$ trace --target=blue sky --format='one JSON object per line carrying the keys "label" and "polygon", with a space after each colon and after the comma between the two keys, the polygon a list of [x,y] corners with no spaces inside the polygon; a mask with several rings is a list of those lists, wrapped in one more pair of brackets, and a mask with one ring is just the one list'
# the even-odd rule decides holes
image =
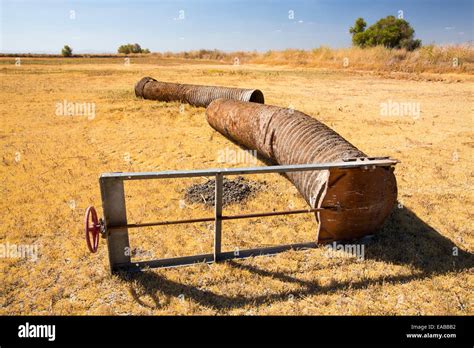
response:
{"label": "blue sky", "polygon": [[[64,44],[69,44],[76,53],[116,52],[118,45],[136,42],[153,51],[183,51],[203,48],[229,51],[238,50],[250,50],[265,51],[271,49],[300,48],[307,49],[324,45],[332,47],[347,47],[351,45],[351,38],[347,31],[357,17],[363,17],[370,25],[380,18],[391,14],[397,16],[401,10],[405,19],[415,28],[416,36],[426,43],[451,44],[473,41],[473,0],[279,0],[137,0],[87,0],[77,1],[55,0],[0,0],[1,31],[0,36],[0,52],[7,53],[59,53]],[[288,18],[293,10],[294,18]]]}

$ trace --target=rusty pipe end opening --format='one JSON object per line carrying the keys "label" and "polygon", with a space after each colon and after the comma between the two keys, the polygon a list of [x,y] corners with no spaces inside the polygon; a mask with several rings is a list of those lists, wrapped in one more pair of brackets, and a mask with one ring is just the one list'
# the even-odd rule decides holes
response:
{"label": "rusty pipe end opening", "polygon": [[156,81],[156,80],[150,77],[145,77],[136,83],[135,88],[135,95],[138,97],[143,98],[143,90],[146,84],[151,81]]}
{"label": "rusty pipe end opening", "polygon": [[260,104],[264,104],[264,96],[262,92],[258,89],[254,90],[253,90],[250,97],[249,102],[260,103]]}
{"label": "rusty pipe end opening", "polygon": [[327,188],[320,200],[320,206],[329,207],[337,207],[337,209],[329,209],[319,212],[318,221],[318,242],[322,244],[335,241],[342,241],[358,239],[366,235],[377,233],[393,209],[397,200],[397,184],[393,168],[379,167],[367,170],[362,168],[346,169],[332,169],[326,182]]}

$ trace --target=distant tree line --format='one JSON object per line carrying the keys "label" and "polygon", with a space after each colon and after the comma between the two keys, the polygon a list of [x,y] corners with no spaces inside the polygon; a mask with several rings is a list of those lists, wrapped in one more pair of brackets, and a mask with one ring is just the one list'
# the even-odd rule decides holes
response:
{"label": "distant tree line", "polygon": [[142,53],[146,54],[150,53],[150,50],[141,48],[141,46],[137,43],[133,44],[131,44],[121,45],[118,49],[118,53],[124,54],[137,53]]}

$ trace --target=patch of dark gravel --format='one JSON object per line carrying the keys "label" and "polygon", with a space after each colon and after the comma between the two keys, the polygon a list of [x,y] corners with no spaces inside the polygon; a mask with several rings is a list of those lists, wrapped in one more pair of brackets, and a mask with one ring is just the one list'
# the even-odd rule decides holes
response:
{"label": "patch of dark gravel", "polygon": [[[244,201],[253,195],[266,184],[265,182],[251,181],[239,176],[232,180],[228,179],[224,177],[223,182],[223,206],[231,204],[243,202]],[[211,179],[203,183],[194,184],[187,188],[185,195],[185,201],[189,203],[200,203],[210,207],[214,206],[215,198],[215,179]]]}

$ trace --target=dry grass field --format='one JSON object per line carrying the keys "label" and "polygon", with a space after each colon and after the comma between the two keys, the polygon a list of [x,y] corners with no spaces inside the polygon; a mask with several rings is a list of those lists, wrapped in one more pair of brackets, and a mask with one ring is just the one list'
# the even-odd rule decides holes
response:
{"label": "dry grass field", "polygon": [[[1,87],[0,244],[38,246],[38,259],[8,257],[0,259],[0,314],[151,314],[310,315],[365,315],[438,314],[473,315],[474,259],[473,131],[474,77],[471,73],[414,74],[249,64],[234,65],[202,60],[132,58],[129,66],[120,58],[23,58],[17,67],[14,58],[0,58]],[[402,161],[396,168],[400,202],[377,236],[365,242],[365,256],[362,261],[340,253],[329,257],[326,248],[281,253],[272,257],[260,257],[173,269],[151,270],[135,275],[110,276],[106,244],[101,239],[97,255],[88,253],[83,234],[83,215],[87,205],[94,205],[102,215],[98,178],[101,173],[115,171],[149,171],[254,165],[250,163],[218,163],[219,153],[240,149],[206,124],[205,108],[137,99],[132,91],[135,83],[145,75],[164,81],[256,88],[263,90],[267,104],[296,108],[324,122],[367,154],[391,156]],[[129,223],[213,215],[211,209],[202,205],[183,203],[186,188],[206,178],[125,183]],[[311,214],[224,222],[223,227],[223,250],[231,250],[313,240],[317,226]],[[129,230],[135,260],[211,252],[213,236],[212,223]],[[225,214],[303,208],[305,203],[285,177],[274,174],[248,178],[265,183],[260,191],[244,204],[225,207]],[[56,115],[57,103],[95,103],[95,117]],[[419,103],[420,116],[381,116],[381,103]]]}

